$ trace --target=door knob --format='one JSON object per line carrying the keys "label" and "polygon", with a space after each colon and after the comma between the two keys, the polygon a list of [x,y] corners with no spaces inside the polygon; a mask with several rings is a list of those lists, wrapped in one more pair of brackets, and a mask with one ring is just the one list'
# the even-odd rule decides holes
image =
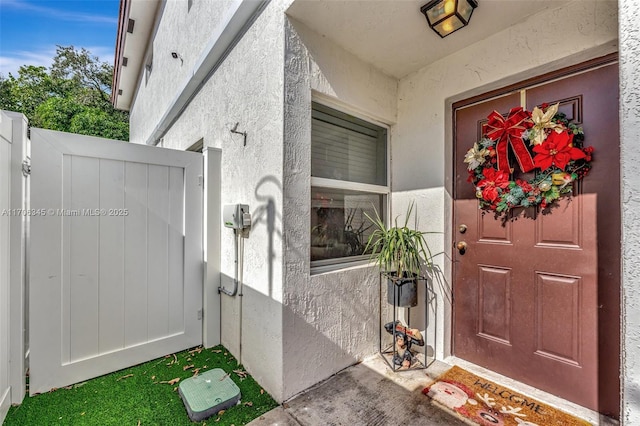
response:
{"label": "door knob", "polygon": [[466,251],[467,247],[467,243],[464,241],[458,241],[460,242],[456,243],[456,247],[460,254],[464,254]]}

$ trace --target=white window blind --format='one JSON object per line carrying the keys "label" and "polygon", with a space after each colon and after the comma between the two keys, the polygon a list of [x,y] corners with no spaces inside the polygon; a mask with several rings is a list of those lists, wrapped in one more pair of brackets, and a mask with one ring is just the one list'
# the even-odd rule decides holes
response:
{"label": "white window blind", "polygon": [[332,111],[331,116],[322,110],[323,106],[314,104],[312,120],[312,137],[311,168],[312,176],[338,180],[379,185],[386,185],[386,130],[350,116]]}

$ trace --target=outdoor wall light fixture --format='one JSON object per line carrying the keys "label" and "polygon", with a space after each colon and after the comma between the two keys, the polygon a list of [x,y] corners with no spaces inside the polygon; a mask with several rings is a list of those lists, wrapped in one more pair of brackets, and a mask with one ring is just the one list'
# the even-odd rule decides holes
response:
{"label": "outdoor wall light fixture", "polygon": [[447,36],[468,24],[474,9],[478,6],[477,0],[432,0],[421,7],[420,11],[424,14],[431,28],[442,38]]}

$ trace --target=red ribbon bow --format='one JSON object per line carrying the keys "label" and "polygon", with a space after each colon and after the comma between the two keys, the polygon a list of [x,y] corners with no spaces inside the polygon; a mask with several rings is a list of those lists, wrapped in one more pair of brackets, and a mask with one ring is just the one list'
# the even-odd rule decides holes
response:
{"label": "red ribbon bow", "polygon": [[489,122],[484,125],[484,132],[487,137],[496,141],[496,146],[498,169],[511,174],[511,169],[508,157],[508,146],[511,145],[521,169],[524,173],[534,169],[535,167],[532,157],[522,138],[522,134],[528,127],[529,114],[520,107],[516,107],[511,109],[506,118],[496,111],[493,111],[488,117]]}

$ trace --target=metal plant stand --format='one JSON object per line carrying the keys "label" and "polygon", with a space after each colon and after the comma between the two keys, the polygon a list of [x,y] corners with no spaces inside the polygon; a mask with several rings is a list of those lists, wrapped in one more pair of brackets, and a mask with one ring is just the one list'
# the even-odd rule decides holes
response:
{"label": "metal plant stand", "polygon": [[[412,361],[410,367],[406,368],[394,363],[394,358],[398,355],[396,347],[396,340],[398,332],[395,325],[398,320],[398,314],[399,308],[397,305],[399,290],[396,284],[393,285],[395,291],[393,297],[394,302],[392,306],[393,314],[391,321],[394,324],[391,344],[383,347],[383,331],[384,327],[383,320],[383,281],[385,284],[389,276],[382,271],[379,276],[379,353],[390,368],[395,372],[400,370],[405,371],[427,369],[435,360],[435,356],[429,361],[427,357],[428,342],[427,333],[429,326],[429,311],[430,303],[435,308],[437,302],[435,296],[432,286],[427,278],[422,276],[417,277],[418,281],[424,283],[424,323],[425,327],[423,339],[424,345],[419,352],[408,348],[412,355]],[[406,328],[410,329],[410,307],[407,307],[407,321]],[[433,352],[435,355],[436,345],[435,338],[433,344]],[[424,358],[420,359],[417,355],[423,355]]]}

